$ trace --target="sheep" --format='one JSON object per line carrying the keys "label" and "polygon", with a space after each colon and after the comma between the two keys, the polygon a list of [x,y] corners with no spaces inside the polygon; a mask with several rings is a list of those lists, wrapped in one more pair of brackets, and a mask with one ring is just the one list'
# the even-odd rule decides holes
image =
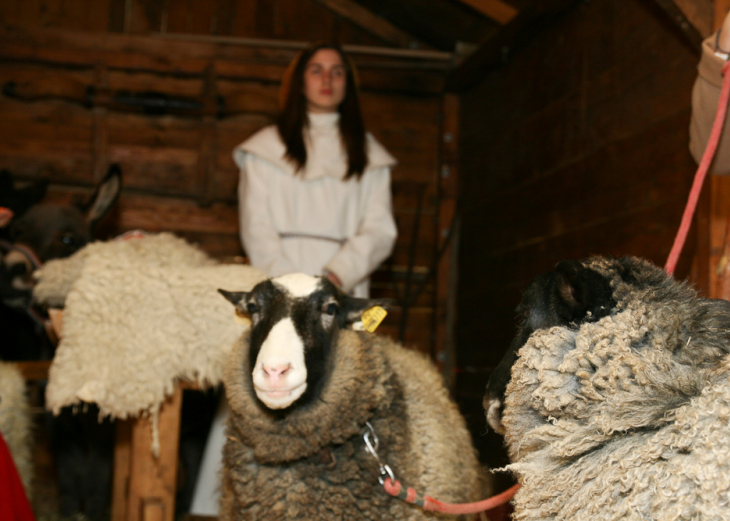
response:
{"label": "sheep", "polygon": [[252,327],[232,350],[224,371],[224,384],[231,411],[224,450],[220,520],[225,521],[249,519],[426,519],[434,516],[385,494],[378,482],[379,464],[366,450],[363,436],[371,425],[380,442],[379,457],[392,468],[396,478],[405,485],[446,502],[474,501],[487,488],[466,425],[432,364],[422,355],[375,334],[350,329],[359,323],[362,312],[379,302],[346,296],[325,278],[291,273],[259,283],[249,292],[220,291],[235,307],[237,316],[250,317]]}
{"label": "sheep", "polygon": [[32,421],[30,408],[26,394],[26,388],[25,381],[20,371],[15,365],[10,363],[0,362],[0,432],[6,442],[27,495],[31,495],[31,485],[34,474],[31,445],[32,439]]}
{"label": "sheep", "polygon": [[94,195],[80,207],[39,202],[45,194],[45,183],[36,183],[22,190],[15,189],[12,176],[5,170],[0,175],[0,200],[0,207],[8,207],[9,224],[3,219],[10,242],[2,240],[0,244],[0,327],[4,332],[5,340],[0,347],[0,357],[4,360],[31,360],[52,358],[53,346],[47,335],[43,317],[32,305],[33,271],[49,260],[68,257],[90,242],[95,227],[114,205],[121,190],[121,171],[117,165],[112,165],[105,176],[97,186]]}
{"label": "sheep", "polygon": [[[91,243],[68,258],[49,261],[37,272],[33,295],[37,302],[50,306],[64,306],[63,333],[50,368],[45,405],[56,415],[58,428],[86,432],[90,429],[108,430],[108,417],[120,419],[149,413],[154,428],[160,406],[175,389],[179,379],[194,381],[204,388],[222,384],[223,365],[232,345],[241,335],[245,327],[228,320],[225,312],[230,306],[216,292],[216,288],[232,280],[249,290],[266,275],[249,265],[223,264],[207,255],[201,249],[170,233],[138,234],[132,239]],[[216,399],[215,393],[196,394],[187,391],[182,410],[180,441],[180,463],[184,479],[179,487],[178,512],[187,509]],[[92,494],[70,486],[83,481],[96,486],[105,485],[106,497],[111,488],[110,479],[100,477],[98,472],[111,466],[111,447],[106,442],[111,436],[103,436],[108,457],[99,458],[98,446],[68,447],[85,455],[85,464],[71,467],[59,475],[59,486],[70,507],[62,509],[68,515],[77,509],[71,501],[81,498],[88,517],[90,504],[103,505],[102,489]],[[88,408],[95,412],[91,422],[68,413]],[[58,436],[70,445],[83,441],[77,436]],[[153,450],[159,450],[155,429]],[[104,425],[96,423],[97,416],[105,417]]]}
{"label": "sheep", "polygon": [[643,259],[594,257],[586,260],[561,262],[553,272],[537,278],[527,290],[520,309],[526,317],[499,372],[512,371],[506,387],[504,374],[491,377],[484,400],[490,426],[503,432],[511,463],[506,469],[515,473],[522,485],[514,500],[514,520],[563,519],[617,520],[674,519],[729,519],[730,511],[730,302],[700,298],[688,284],[674,280],[660,269]]}

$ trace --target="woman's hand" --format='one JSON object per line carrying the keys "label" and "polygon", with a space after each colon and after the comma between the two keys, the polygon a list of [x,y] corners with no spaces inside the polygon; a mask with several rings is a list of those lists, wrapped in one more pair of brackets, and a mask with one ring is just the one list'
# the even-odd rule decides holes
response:
{"label": "woman's hand", "polygon": [[340,288],[342,287],[342,282],[338,276],[333,272],[327,269],[324,273],[325,277],[337,287]]}

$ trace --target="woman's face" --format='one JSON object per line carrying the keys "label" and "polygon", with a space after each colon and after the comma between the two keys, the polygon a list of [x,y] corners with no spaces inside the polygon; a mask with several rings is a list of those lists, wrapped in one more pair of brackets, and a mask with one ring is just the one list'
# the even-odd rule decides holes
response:
{"label": "woman's face", "polygon": [[310,59],[304,71],[304,94],[307,101],[307,110],[312,113],[322,113],[335,112],[345,97],[346,89],[346,71],[340,54],[332,49],[319,49]]}

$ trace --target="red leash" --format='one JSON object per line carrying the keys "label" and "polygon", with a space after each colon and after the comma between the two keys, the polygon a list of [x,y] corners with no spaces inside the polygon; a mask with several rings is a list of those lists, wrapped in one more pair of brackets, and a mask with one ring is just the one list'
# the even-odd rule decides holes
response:
{"label": "red leash", "polygon": [[456,515],[467,514],[473,514],[489,510],[506,503],[510,501],[520,487],[519,483],[515,485],[503,492],[490,498],[478,502],[470,503],[456,504],[444,503],[428,496],[423,496],[417,493],[414,489],[410,488],[404,489],[399,481],[393,482],[389,476],[384,481],[383,485],[386,492],[390,495],[403,500],[408,503],[416,505],[427,511],[433,511]]}
{"label": "red leash", "polygon": [[699,165],[676,238],[665,265],[665,270],[669,275],[673,274],[688,233],[706,175],[715,153],[724,123],[730,96],[730,60],[723,65],[722,72],[724,77],[716,115],[706,149]]}
{"label": "red leash", "polygon": [[404,489],[400,482],[396,480],[392,469],[382,461],[378,454],[379,440],[370,422],[366,422],[367,429],[363,435],[366,451],[378,461],[380,475],[378,479],[387,493],[408,503],[413,504],[427,511],[435,511],[455,515],[480,513],[500,506],[510,501],[520,487],[518,483],[509,489],[495,496],[479,502],[458,504],[445,503],[428,496],[419,495],[412,487]]}

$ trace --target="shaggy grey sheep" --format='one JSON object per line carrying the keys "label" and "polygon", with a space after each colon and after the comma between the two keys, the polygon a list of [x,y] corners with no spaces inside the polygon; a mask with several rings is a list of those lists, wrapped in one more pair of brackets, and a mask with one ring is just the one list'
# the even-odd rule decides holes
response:
{"label": "shaggy grey sheep", "polygon": [[481,473],[465,422],[450,399],[439,374],[424,356],[371,333],[347,329],[375,302],[344,295],[327,280],[294,273],[260,283],[250,292],[232,293],[221,291],[236,307],[236,313],[251,316],[252,329],[233,350],[223,377],[231,410],[225,448],[220,520],[327,519],[423,519],[435,516],[387,495],[378,483],[379,464],[366,450],[363,438],[369,421],[380,440],[379,457],[393,469],[396,479],[422,493],[447,502],[473,502],[483,491]]}
{"label": "shaggy grey sheep", "polygon": [[729,379],[730,303],[700,298],[688,285],[676,281],[650,263],[636,258],[613,259],[596,257],[580,262],[561,262],[553,272],[539,278],[528,288],[521,308],[526,317],[501,372],[512,365],[501,417],[500,375],[492,377],[485,400],[491,425],[504,433],[512,464],[506,468],[515,473],[523,486],[514,498],[515,520],[562,519],[621,520],[730,519],[730,383]]}

